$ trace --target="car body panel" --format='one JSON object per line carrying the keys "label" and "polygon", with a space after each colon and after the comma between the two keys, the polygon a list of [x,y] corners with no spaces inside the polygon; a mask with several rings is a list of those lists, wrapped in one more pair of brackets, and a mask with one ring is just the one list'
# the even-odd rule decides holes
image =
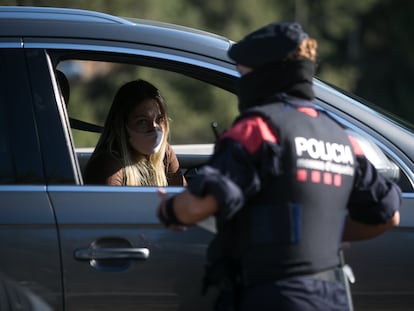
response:
{"label": "car body panel", "polygon": [[[206,247],[214,234],[198,227],[189,228],[186,234],[165,230],[155,215],[158,199],[157,187],[129,187],[121,190],[110,186],[49,186],[48,191],[56,214],[61,242],[66,296],[66,304],[70,309],[79,310],[89,304],[101,310],[113,310],[115,302],[127,310],[132,309],[159,310],[161,306],[166,309],[189,309],[210,310],[212,296],[200,297],[202,274]],[[134,249],[143,249],[148,251],[148,258],[142,259],[124,258],[125,252]],[[89,250],[98,250],[104,248],[115,252],[101,260],[98,254],[91,254],[81,257]],[[168,188],[170,194],[182,192],[182,188]],[[187,283],[194,278],[200,280],[199,284]],[[190,274],[192,278],[183,277]]]}
{"label": "car body panel", "polygon": [[43,297],[58,310],[63,310],[63,294],[61,273],[62,269],[61,262],[59,240],[53,209],[44,186],[1,186],[0,195],[1,200],[0,213],[1,222],[0,227],[0,238],[3,250],[0,261],[2,270],[6,275],[11,276],[24,286],[32,289],[38,294]]}

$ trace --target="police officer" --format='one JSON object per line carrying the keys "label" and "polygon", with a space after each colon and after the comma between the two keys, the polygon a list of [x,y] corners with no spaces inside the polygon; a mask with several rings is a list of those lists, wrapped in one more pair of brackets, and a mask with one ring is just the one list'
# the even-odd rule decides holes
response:
{"label": "police officer", "polygon": [[350,306],[340,274],[340,240],[359,240],[376,236],[399,224],[400,189],[393,183],[383,178],[364,155],[356,140],[348,136],[342,127],[312,103],[314,96],[312,81],[315,65],[317,42],[306,34],[298,23],[272,23],[248,35],[229,49],[228,54],[236,63],[241,76],[238,82],[238,90],[240,115],[231,127],[218,140],[214,154],[184,192],[168,199],[164,191],[160,188],[161,202],[157,214],[168,228],[179,229],[215,215],[218,233],[208,249],[205,285],[217,285],[223,292],[215,307],[224,310],[350,310]]}

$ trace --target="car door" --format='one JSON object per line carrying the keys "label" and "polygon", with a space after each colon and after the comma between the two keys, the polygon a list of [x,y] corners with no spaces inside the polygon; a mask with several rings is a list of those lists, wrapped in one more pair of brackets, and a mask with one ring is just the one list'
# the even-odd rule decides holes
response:
{"label": "car door", "polygon": [[[49,108],[48,122],[44,122],[45,115],[38,113],[36,117],[40,125],[40,140],[45,141],[43,151],[50,164],[45,169],[48,180],[47,192],[56,217],[60,241],[65,303],[66,310],[195,310],[210,310],[215,291],[211,291],[205,296],[200,295],[207,246],[214,234],[201,226],[190,227],[185,233],[166,230],[161,224],[156,215],[156,209],[160,200],[156,187],[120,187],[84,185],[81,178],[75,148],[65,105],[60,97],[53,66],[50,56],[53,52],[44,51],[44,60],[34,59],[30,62],[30,70],[37,73],[32,78],[33,91],[41,98],[51,98],[47,104],[53,106]],[[60,137],[62,141],[52,143],[56,146],[66,145],[66,152],[57,153],[50,146],[51,135]],[[179,193],[184,188],[174,187],[167,187],[168,194]],[[31,50],[30,55],[42,52]]]}
{"label": "car door", "polygon": [[33,112],[34,101],[31,92],[25,56],[18,39],[14,42],[10,38],[8,43],[3,42],[0,52],[0,199],[0,242],[2,249],[0,260],[0,272],[19,284],[25,289],[42,298],[56,310],[63,310],[63,292],[61,274],[61,261],[57,229],[53,209],[46,190],[47,186],[45,180],[37,130]]}
{"label": "car door", "polygon": [[[205,251],[208,243],[212,237],[211,233],[199,227],[191,227],[185,233],[169,231],[162,226],[156,216],[156,206],[158,201],[157,188],[139,187],[132,187],[124,189],[108,186],[50,186],[49,192],[59,225],[60,236],[62,243],[62,259],[64,270],[66,305],[69,310],[113,310],[115,306],[121,310],[192,310],[196,308],[208,311],[211,305],[208,297],[203,298],[200,294]],[[170,188],[169,193],[176,193],[182,190]]]}

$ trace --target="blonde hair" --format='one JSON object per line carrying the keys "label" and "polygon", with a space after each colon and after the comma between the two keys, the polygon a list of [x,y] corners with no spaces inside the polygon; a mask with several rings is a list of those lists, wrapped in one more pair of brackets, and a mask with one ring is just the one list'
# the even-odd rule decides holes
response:
{"label": "blonde hair", "polygon": [[[147,81],[141,80],[135,80],[125,84],[120,88],[115,96],[110,110],[105,123],[104,129],[95,149],[94,154],[109,152],[122,163],[123,184],[129,186],[168,186],[164,161],[167,147],[167,141],[169,133],[169,123],[166,105],[165,101],[156,87]],[[136,155],[129,143],[129,137],[126,127],[127,117],[133,109],[144,101],[149,99],[154,99],[158,104],[163,117],[161,124],[163,131],[163,136],[159,151],[150,155]]]}
{"label": "blonde hair", "polygon": [[140,155],[139,158],[132,156],[131,148],[129,145],[125,129],[124,131],[125,135],[122,136],[122,143],[123,147],[121,149],[123,153],[121,157],[123,161],[123,177],[125,185],[132,186],[168,186],[165,170],[164,158],[165,158],[167,142],[167,138],[169,131],[168,121],[164,121],[163,128],[164,133],[159,151],[148,156]]}
{"label": "blonde hair", "polygon": [[288,60],[294,60],[300,58],[305,58],[309,59],[314,62],[316,62],[317,53],[317,49],[318,45],[316,40],[312,38],[307,38],[302,41],[297,49],[292,54],[288,56]]}

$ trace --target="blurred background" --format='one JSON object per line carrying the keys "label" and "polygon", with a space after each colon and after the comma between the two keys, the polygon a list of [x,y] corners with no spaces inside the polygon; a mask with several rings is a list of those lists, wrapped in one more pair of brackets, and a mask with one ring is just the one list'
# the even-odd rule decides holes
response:
{"label": "blurred background", "polygon": [[120,16],[142,18],[178,24],[219,34],[236,41],[240,39],[246,34],[265,24],[275,21],[299,21],[310,35],[319,41],[319,58],[316,76],[329,83],[335,85],[393,113],[414,125],[414,1],[408,0],[393,1],[389,0],[276,0],[253,1],[249,0],[228,1],[216,0],[175,0],[171,1],[159,0],[119,0],[115,1],[93,0],[0,0],[0,5],[39,6],[51,6],[94,10]]}

